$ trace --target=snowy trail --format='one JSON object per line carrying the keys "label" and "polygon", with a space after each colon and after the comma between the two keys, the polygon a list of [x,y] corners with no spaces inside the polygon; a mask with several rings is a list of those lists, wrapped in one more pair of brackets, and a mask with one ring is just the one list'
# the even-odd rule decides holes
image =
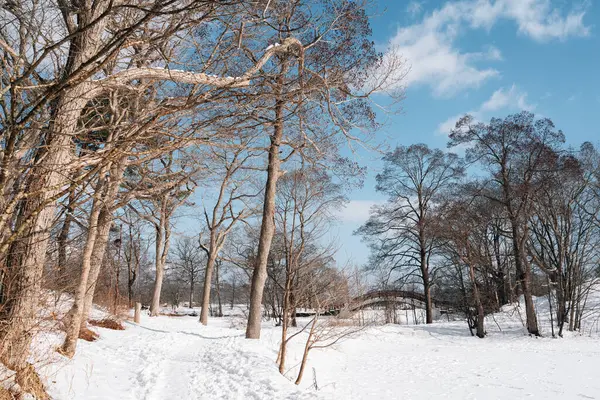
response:
{"label": "snowy trail", "polygon": [[259,342],[245,341],[240,331],[221,328],[203,327],[192,318],[166,318],[144,319],[141,326],[129,323],[125,331],[101,330],[101,339],[94,343],[80,342],[79,354],[56,372],[51,393],[56,399],[130,399],[135,400],[240,399],[319,399],[315,393],[299,389],[291,382],[279,374],[273,361],[275,357]]}

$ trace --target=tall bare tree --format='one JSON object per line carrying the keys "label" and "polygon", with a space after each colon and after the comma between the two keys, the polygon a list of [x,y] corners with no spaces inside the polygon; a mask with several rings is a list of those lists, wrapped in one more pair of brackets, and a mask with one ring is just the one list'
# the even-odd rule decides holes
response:
{"label": "tall bare tree", "polygon": [[238,222],[243,221],[255,212],[253,207],[249,202],[259,194],[252,193],[253,189],[249,185],[251,179],[254,159],[259,153],[251,148],[252,138],[249,134],[248,136],[232,140],[226,147],[210,149],[211,167],[223,171],[210,181],[216,181],[217,191],[213,206],[210,212],[204,209],[205,226],[208,231],[208,238],[204,239],[200,234],[199,242],[201,247],[206,253],[206,266],[204,279],[200,321],[203,325],[207,324],[210,305],[212,280],[214,268],[228,235]]}
{"label": "tall bare tree", "polygon": [[391,271],[400,273],[400,279],[416,273],[422,284],[425,296],[426,322],[433,323],[431,291],[433,276],[433,266],[432,261],[438,248],[432,223],[434,210],[441,194],[460,178],[464,172],[459,158],[455,154],[429,149],[425,144],[417,144],[406,147],[401,145],[384,157],[384,171],[377,175],[377,190],[389,196],[387,204],[373,208],[369,221],[357,231],[370,243],[375,261],[388,265]]}
{"label": "tall bare tree", "polygon": [[533,212],[536,191],[542,187],[554,167],[558,147],[564,142],[564,134],[556,130],[551,120],[547,119],[536,120],[533,114],[525,112],[502,119],[492,119],[489,124],[475,122],[472,117],[466,116],[457,123],[450,136],[449,146],[467,145],[466,156],[468,161],[481,163],[492,175],[484,195],[505,208],[509,220],[517,279],[525,301],[528,332],[533,335],[540,335],[531,289],[531,267],[526,247],[529,236],[529,226],[528,221]]}
{"label": "tall bare tree", "polygon": [[311,152],[331,161],[336,159],[335,151],[344,141],[357,139],[361,133],[376,128],[375,115],[370,105],[369,95],[386,87],[392,75],[383,71],[401,67],[399,63],[385,63],[369,39],[370,30],[365,1],[329,0],[314,1],[300,0],[286,1],[276,0],[249,11],[265,22],[249,34],[263,38],[271,47],[280,48],[283,43],[288,44],[288,50],[264,65],[263,95],[254,115],[257,121],[269,124],[265,136],[268,141],[268,156],[261,229],[252,280],[250,307],[245,337],[259,339],[263,295],[267,274],[270,247],[275,233],[274,220],[277,182],[282,173],[282,164],[295,156],[304,156]]}

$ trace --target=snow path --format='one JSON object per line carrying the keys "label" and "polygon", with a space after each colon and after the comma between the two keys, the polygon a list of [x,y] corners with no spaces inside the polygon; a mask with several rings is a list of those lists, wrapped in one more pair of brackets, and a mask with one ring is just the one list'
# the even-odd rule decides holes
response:
{"label": "snow path", "polygon": [[261,342],[244,340],[241,330],[201,326],[194,317],[170,318],[145,318],[140,326],[128,322],[125,332],[100,329],[101,339],[94,343],[80,342],[77,356],[55,372],[53,379],[57,384],[52,386],[51,393],[55,399],[127,399],[137,400],[238,399],[319,399],[316,393],[300,389],[278,373],[274,361],[276,354],[272,354]]}

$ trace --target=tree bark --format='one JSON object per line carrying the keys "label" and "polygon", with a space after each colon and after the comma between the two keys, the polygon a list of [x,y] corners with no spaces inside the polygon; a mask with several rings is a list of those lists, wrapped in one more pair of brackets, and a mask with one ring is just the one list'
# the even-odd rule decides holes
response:
{"label": "tree bark", "polygon": [[485,338],[484,317],[485,319],[484,309],[482,303],[478,284],[476,280],[475,272],[473,264],[470,261],[468,264],[470,277],[473,291],[473,297],[477,311],[477,318],[476,333],[477,337],[481,338]]}
{"label": "tree bark", "polygon": [[141,303],[137,302],[135,304],[134,318],[134,322],[139,324],[141,320]]}
{"label": "tree bark", "polygon": [[72,184],[65,209],[65,217],[59,234],[57,239],[58,253],[58,279],[65,278],[63,276],[67,263],[67,243],[69,236],[71,225],[73,221],[74,204],[76,195],[75,185]]}
{"label": "tree bark", "polygon": [[158,316],[160,312],[160,300],[167,256],[169,247],[170,235],[169,219],[167,207],[167,201],[161,201],[161,207],[162,207],[159,224],[156,227],[155,265],[156,273],[152,301],[150,311],[150,316]]}
{"label": "tree bark", "polygon": [[218,312],[216,316],[221,317],[223,316],[222,305],[221,297],[220,284],[219,267],[219,263],[217,260],[215,267],[215,284],[218,308]]}
{"label": "tree bark", "polygon": [[278,100],[275,109],[275,120],[274,129],[269,150],[267,174],[267,180],[265,189],[264,202],[261,227],[256,264],[252,276],[250,299],[250,306],[246,334],[246,338],[251,339],[260,339],[263,292],[266,280],[268,276],[267,271],[268,258],[275,229],[274,214],[275,216],[275,202],[277,181],[280,174],[280,158],[279,151],[283,135],[283,108],[284,104],[282,100]]}
{"label": "tree bark", "polygon": [[89,277],[92,264],[92,258],[95,245],[98,234],[98,223],[101,210],[100,199],[105,183],[102,177],[95,189],[98,196],[94,198],[91,213],[89,219],[87,240],[82,257],[81,272],[80,282],[74,298],[74,302],[67,319],[66,335],[65,340],[60,350],[62,354],[70,358],[75,354],[76,346],[79,335]]}
{"label": "tree bark", "polygon": [[203,287],[203,292],[202,303],[201,308],[200,321],[203,325],[207,325],[208,319],[211,294],[212,276],[216,259],[216,253],[215,249],[211,246],[207,260],[204,282]]}
{"label": "tree bark", "polygon": [[431,293],[431,285],[429,273],[429,267],[427,263],[427,252],[424,234],[422,227],[419,232],[420,238],[420,264],[421,274],[423,282],[425,300],[426,318],[426,324],[430,324],[433,323],[433,315]]}
{"label": "tree bark", "polygon": [[[20,370],[26,367],[34,328],[37,322],[39,294],[41,290],[41,281],[49,238],[50,230],[55,214],[57,196],[65,184],[72,145],[71,140],[76,131],[79,118],[88,100],[89,80],[64,89],[62,95],[58,100],[48,132],[42,157],[30,175],[27,187],[28,192],[40,194],[26,198],[21,209],[21,215],[27,218],[34,216],[24,234],[25,239],[14,245],[9,266],[9,270],[3,279],[11,282],[11,292],[3,305],[2,318],[5,322],[5,327],[0,334],[2,362],[11,369]],[[93,9],[83,7],[78,18],[80,28],[89,28],[74,37],[70,45],[68,61],[63,76],[67,77],[95,54],[101,43],[100,34],[105,28],[107,19],[103,18],[91,26],[86,26],[94,17],[103,13],[111,2],[99,0]]]}
{"label": "tree bark", "polygon": [[318,310],[312,322],[311,326],[307,340],[304,349],[303,356],[301,362],[300,368],[295,384],[299,385],[303,377],[308,357],[309,352],[311,348],[313,338],[318,318]]}

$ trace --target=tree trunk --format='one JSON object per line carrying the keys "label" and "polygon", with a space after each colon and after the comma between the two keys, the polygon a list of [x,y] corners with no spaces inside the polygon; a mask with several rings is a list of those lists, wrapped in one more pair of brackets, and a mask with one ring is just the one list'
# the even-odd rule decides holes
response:
{"label": "tree trunk", "polygon": [[477,311],[477,316],[476,333],[477,337],[481,338],[485,338],[484,317],[485,319],[484,308],[482,303],[478,284],[476,280],[475,272],[473,264],[469,262],[468,264],[469,270],[469,274],[471,281],[473,292],[473,297]]}
{"label": "tree trunk", "polygon": [[275,121],[274,131],[269,149],[267,176],[267,180],[265,190],[263,212],[256,264],[253,272],[251,285],[250,300],[250,306],[246,334],[246,338],[253,339],[260,339],[262,307],[262,302],[265,283],[268,276],[267,271],[268,258],[275,229],[274,217],[275,213],[275,201],[277,181],[280,174],[280,158],[279,151],[283,134],[283,101],[278,100],[275,109]]}
{"label": "tree trunk", "polygon": [[67,91],[58,106],[47,146],[38,167],[30,175],[30,180],[27,186],[28,192],[39,193],[26,199],[21,207],[18,225],[25,224],[25,220],[31,219],[22,239],[14,244],[9,252],[8,268],[3,281],[3,296],[2,319],[5,325],[0,334],[0,341],[2,345],[2,361],[9,368],[18,370],[25,367],[28,355],[34,328],[37,322],[39,294],[41,290],[41,280],[45,262],[50,230],[54,218],[56,206],[56,197],[62,188],[65,178],[71,146],[71,135],[75,130],[80,113],[86,103],[84,84]]}
{"label": "tree trunk", "polygon": [[137,302],[135,304],[134,318],[134,322],[139,324],[141,320],[141,303]]}
{"label": "tree trunk", "polygon": [[203,287],[203,294],[201,308],[200,321],[203,325],[207,325],[210,303],[211,295],[212,275],[216,258],[216,250],[215,252],[212,245],[207,260],[204,282]]}
{"label": "tree trunk", "polygon": [[[515,268],[517,276],[517,282],[520,287],[524,297],[526,312],[526,326],[529,333],[536,336],[540,336],[538,327],[536,314],[533,302],[530,284],[531,280],[531,272],[529,264],[526,262],[523,251],[521,238],[523,237],[519,234],[518,222],[514,217],[510,218],[511,224],[513,249],[515,264]],[[522,234],[524,238],[527,234],[523,232]]]}
{"label": "tree trunk", "polygon": [[[119,293],[120,271],[121,267],[120,262],[120,243],[119,246],[117,250],[117,257],[115,269],[115,285],[114,302],[113,306],[114,310],[113,312],[115,315],[118,313],[119,297],[120,293]],[[121,244],[122,240],[120,237],[120,242]]]}
{"label": "tree trunk", "polygon": [[291,294],[292,278],[289,272],[286,275],[286,280],[284,288],[283,300],[282,315],[282,326],[281,341],[279,353],[278,357],[279,365],[279,372],[284,375],[287,347],[287,334],[289,323],[290,310],[291,302],[290,296]]}
{"label": "tree trunk", "polygon": [[216,292],[218,307],[218,312],[217,316],[222,318],[223,314],[222,308],[221,293],[220,289],[219,268],[219,263],[217,260],[215,267],[215,284]]}
{"label": "tree trunk", "polygon": [[[110,230],[112,223],[112,204],[117,194],[124,170],[124,166],[120,165],[116,168],[111,169],[110,181],[108,190],[103,198],[100,198],[101,208],[98,218],[97,225],[97,232],[91,258],[91,265],[88,277],[86,282],[80,281],[80,285],[85,285],[85,290],[84,299],[75,298],[73,306],[69,313],[71,318],[78,313],[77,309],[82,308],[78,323],[81,328],[85,328],[90,313],[93,306],[93,300],[96,286],[104,258],[109,238]],[[71,338],[68,340],[77,340]]]}
{"label": "tree trunk", "polygon": [[156,274],[153,295],[150,310],[150,316],[158,316],[160,312],[160,300],[167,256],[169,247],[170,233],[168,211],[166,209],[167,205],[167,201],[163,201],[161,202],[163,210],[161,212],[160,221],[156,229],[156,251],[155,260]]}
{"label": "tree trunk", "polygon": [[193,296],[195,283],[193,277],[192,277],[190,281],[190,285],[189,300],[189,308],[192,309],[193,307]]}
{"label": "tree trunk", "polygon": [[231,299],[230,309],[233,309],[234,307],[235,301],[236,285],[235,274],[232,280]]}
{"label": "tree trunk", "polygon": [[108,242],[110,229],[112,222],[112,213],[105,208],[102,211],[99,218],[98,227],[98,233],[92,256],[92,263],[85,294],[83,313],[80,322],[81,327],[85,327],[90,313],[93,306],[93,300],[98,279],[105,255]]}
{"label": "tree trunk", "polygon": [[[11,291],[5,297],[1,316],[4,323],[0,338],[2,344],[1,361],[11,369],[20,370],[26,367],[34,327],[37,322],[39,294],[41,290],[41,282],[51,226],[54,219],[57,197],[65,183],[65,178],[68,174],[69,153],[72,147],[71,139],[77,128],[79,117],[88,100],[86,96],[90,89],[85,81],[70,88],[63,89],[63,95],[58,99],[43,152],[38,165],[31,174],[27,187],[28,192],[37,194],[26,199],[21,208],[21,214],[27,219],[32,218],[22,237],[27,238],[16,244],[3,284],[8,280],[11,284]],[[93,55],[101,44],[99,33],[103,31],[106,25],[107,18],[103,18],[74,37],[69,50],[69,61],[63,75],[67,77]],[[96,16],[104,12],[111,2],[99,1],[93,9],[82,9],[78,19],[82,28]]]}
{"label": "tree trunk", "polygon": [[75,352],[81,324],[85,301],[86,292],[88,287],[88,281],[92,264],[92,257],[98,234],[98,224],[102,206],[100,197],[105,183],[102,178],[98,183],[95,189],[98,197],[94,198],[91,213],[89,218],[87,239],[82,257],[81,272],[80,282],[76,292],[73,305],[69,313],[69,318],[67,319],[66,334],[65,340],[60,350],[63,355],[72,358]]}
{"label": "tree trunk", "polygon": [[522,259],[521,261],[523,264],[524,269],[522,282],[523,294],[525,302],[527,327],[529,333],[536,336],[541,336],[539,331],[536,313],[531,290],[531,268],[529,264],[526,260]]}
{"label": "tree trunk", "polygon": [[422,274],[424,290],[425,299],[426,317],[426,324],[431,324],[433,321],[433,314],[432,305],[430,281],[429,276],[429,272],[424,260],[422,260]]}
{"label": "tree trunk", "polygon": [[312,341],[315,331],[316,325],[318,318],[318,310],[317,313],[313,319],[307,340],[305,346],[299,372],[297,378],[295,382],[296,385],[299,385],[302,379],[306,365]]}
{"label": "tree trunk", "polygon": [[73,218],[74,206],[76,194],[75,185],[72,184],[65,209],[65,214],[64,221],[57,239],[58,255],[58,268],[57,279],[64,279],[64,273],[67,263],[67,243]]}

